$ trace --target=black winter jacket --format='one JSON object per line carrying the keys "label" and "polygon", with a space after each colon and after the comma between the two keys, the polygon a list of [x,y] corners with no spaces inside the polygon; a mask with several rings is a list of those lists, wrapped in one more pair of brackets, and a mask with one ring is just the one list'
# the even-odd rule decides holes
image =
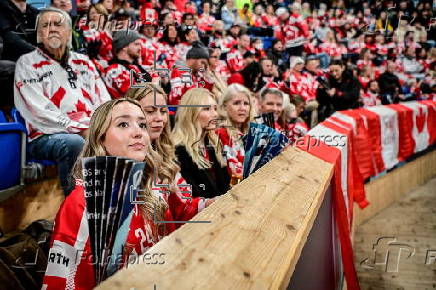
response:
{"label": "black winter jacket", "polygon": [[4,43],[2,59],[15,61],[22,55],[30,52],[35,49],[36,41],[36,20],[39,10],[28,4],[26,6],[26,12],[22,13],[16,6],[14,3],[9,0],[0,0],[0,35],[3,39]]}
{"label": "black winter jacket", "polygon": [[179,164],[181,168],[181,174],[184,178],[192,187],[192,197],[201,197],[210,198],[224,194],[230,189],[230,177],[226,167],[221,167],[216,157],[214,149],[209,146],[207,150],[213,165],[210,169],[199,169],[197,165],[193,161],[191,157],[184,146],[179,145],[175,147],[175,152]]}

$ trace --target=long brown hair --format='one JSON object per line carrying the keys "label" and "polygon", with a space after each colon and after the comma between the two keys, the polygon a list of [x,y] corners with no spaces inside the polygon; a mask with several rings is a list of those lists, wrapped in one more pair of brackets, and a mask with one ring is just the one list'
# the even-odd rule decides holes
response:
{"label": "long brown hair", "polygon": [[[106,102],[97,108],[93,114],[90,123],[88,135],[86,138],[84,146],[76,162],[73,170],[73,174],[76,179],[83,179],[81,168],[82,168],[81,161],[82,157],[103,156],[108,156],[108,153],[103,145],[105,135],[111,123],[113,110],[116,105],[125,102],[131,103],[139,107],[145,116],[145,114],[140,104],[136,101],[124,98],[120,98]],[[159,156],[152,148],[150,144],[148,144],[148,149],[144,159],[146,164],[141,185],[143,189],[141,192],[140,199],[145,203],[141,203],[139,207],[145,218],[152,221],[155,214],[159,220],[164,220],[165,213],[168,207],[167,203],[154,194],[152,190],[154,173],[154,168],[158,168],[160,160]]]}
{"label": "long brown hair", "polygon": [[[159,168],[157,168],[157,175],[162,183],[169,184],[172,189],[176,190],[174,182],[175,182],[175,176],[180,169],[175,161],[176,159],[174,145],[170,136],[170,123],[168,119],[162,133],[157,140],[152,141],[153,148],[159,155],[162,161]],[[161,87],[152,83],[146,83],[140,88],[130,88],[125,95],[126,98],[132,99],[138,101],[138,102],[147,97],[154,97],[156,93],[162,95],[167,103],[168,101],[168,97]]]}

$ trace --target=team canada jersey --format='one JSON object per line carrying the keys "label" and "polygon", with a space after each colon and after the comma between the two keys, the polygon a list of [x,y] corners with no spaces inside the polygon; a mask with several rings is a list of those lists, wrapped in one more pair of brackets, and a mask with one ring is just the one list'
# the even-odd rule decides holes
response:
{"label": "team canada jersey", "polygon": [[222,60],[218,60],[217,63],[217,65],[215,69],[216,73],[224,80],[226,81],[230,76],[230,72],[228,66],[226,62]]}
{"label": "team canada jersey", "polygon": [[20,57],[16,63],[14,97],[15,106],[26,121],[30,141],[44,134],[67,133],[78,133],[88,128],[91,114],[98,106],[111,99],[95,67],[86,55],[70,52],[66,61],[69,72],[58,62],[38,48],[33,51]]}
{"label": "team canada jersey", "polygon": [[301,92],[301,96],[303,97],[306,102],[313,100],[316,100],[316,96],[318,87],[319,87],[319,83],[317,80],[316,76],[308,72],[303,72],[302,75],[302,79],[303,85],[305,89]]}
{"label": "team canada jersey", "polygon": [[[92,256],[89,233],[89,227],[86,215],[86,202],[84,196],[84,189],[81,181],[77,180],[75,189],[65,200],[57,213],[50,245],[49,257],[42,289],[91,289],[95,287],[94,271],[93,264],[95,260]],[[181,226],[183,223],[165,223],[165,231],[158,231],[156,226],[152,219],[146,219],[140,210],[139,205],[135,205],[124,252],[125,256],[134,254],[141,255],[162,238]],[[182,199],[180,193],[174,194],[168,194],[157,188],[152,188],[155,194],[163,197],[168,202],[168,209],[165,214],[164,221],[188,221],[205,206],[204,199],[196,198]]]}
{"label": "team canada jersey", "polygon": [[[139,40],[141,40],[141,47],[142,45],[141,52],[142,64],[148,66],[152,66],[156,65],[161,67],[167,63],[161,59],[161,55],[163,52],[163,46],[156,40],[158,39],[151,39],[143,37]],[[156,57],[155,55],[156,52]]]}
{"label": "team canada jersey", "polygon": [[171,45],[166,42],[160,42],[161,52],[161,56],[164,60],[166,64],[166,66],[170,69],[172,68],[176,61],[180,60],[181,58],[178,51],[177,52],[176,46]]}
{"label": "team canada jersey", "polygon": [[139,64],[131,64],[126,61],[119,60],[115,62],[111,61],[109,66],[106,71],[104,78],[107,88],[112,98],[116,99],[122,97],[132,85],[134,79],[138,82],[152,81],[149,73],[148,75],[151,79],[147,80],[147,74],[145,68],[140,66]]}
{"label": "team canada jersey", "polygon": [[389,47],[388,44],[377,43],[375,44],[376,52],[376,53],[380,55],[385,56],[388,54]]}
{"label": "team canada jersey", "polygon": [[81,27],[86,42],[100,41],[101,45],[98,52],[97,59],[99,64],[105,69],[108,65],[109,60],[113,58],[112,47],[112,37],[108,31],[100,31],[96,29],[91,29],[86,25]]}
{"label": "team canada jersey", "polygon": [[288,48],[295,47],[303,45],[306,40],[309,36],[309,32],[308,27],[304,19],[301,15],[297,14],[292,14],[286,24],[286,25],[282,26],[283,38],[284,36],[285,47]]}
{"label": "team canada jersey", "polygon": [[357,40],[353,40],[349,42],[348,49],[350,53],[356,53],[358,54],[364,48],[366,48],[366,44],[364,42],[360,42]]}
{"label": "team canada jersey", "polygon": [[214,84],[213,80],[205,77],[204,73],[200,72],[192,73],[192,70],[185,65],[176,65],[172,68],[170,79],[171,87],[171,91],[169,95],[169,105],[178,105],[181,99],[185,92],[192,88],[205,88],[212,92]]}
{"label": "team canada jersey", "polygon": [[230,136],[229,131],[225,128],[221,128],[216,130],[216,132],[223,146],[224,157],[227,163],[227,167],[228,171],[231,176],[236,176],[242,179],[243,171],[244,157],[245,153],[243,141],[242,140],[243,134],[238,132],[237,136]]}
{"label": "team canada jersey", "polygon": [[364,107],[368,107],[372,106],[381,105],[381,102],[379,94],[375,93],[372,93],[369,91],[361,94],[361,100],[363,104]]}
{"label": "team canada jersey", "polygon": [[232,48],[227,54],[227,61],[228,67],[231,73],[233,73],[241,71],[244,67],[244,61],[243,56],[240,50],[236,48]]}
{"label": "team canada jersey", "polygon": [[319,52],[324,52],[331,56],[335,57],[336,56],[340,56],[347,53],[345,46],[337,44],[338,43],[323,42],[319,47]]}
{"label": "team canada jersey", "polygon": [[215,17],[214,17],[210,15],[203,14],[198,17],[197,22],[198,29],[203,32],[212,31],[215,20]]}
{"label": "team canada jersey", "polygon": [[279,21],[277,17],[275,15],[265,14],[262,16],[262,20],[265,25],[269,27],[273,26],[277,26],[279,25]]}

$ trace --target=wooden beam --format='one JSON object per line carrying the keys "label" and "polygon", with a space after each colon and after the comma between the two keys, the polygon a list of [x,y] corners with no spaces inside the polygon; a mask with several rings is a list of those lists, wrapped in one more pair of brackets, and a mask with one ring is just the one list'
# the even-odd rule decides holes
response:
{"label": "wooden beam", "polygon": [[194,217],[193,221],[212,221],[204,224],[188,223],[161,241],[149,250],[150,254],[163,254],[156,262],[165,264],[146,264],[142,257],[136,260],[137,264],[129,265],[101,284],[98,289],[169,289],[285,289],[289,282],[328,186],[333,172],[333,166],[303,151],[290,147],[247,179],[239,184],[213,204]]}
{"label": "wooden beam", "polygon": [[24,189],[5,200],[0,203],[0,227],[3,232],[6,233],[17,230],[22,230],[36,220],[43,219],[54,220],[54,219],[59,208],[64,199],[64,195],[59,183],[58,177],[47,179],[26,186]]}

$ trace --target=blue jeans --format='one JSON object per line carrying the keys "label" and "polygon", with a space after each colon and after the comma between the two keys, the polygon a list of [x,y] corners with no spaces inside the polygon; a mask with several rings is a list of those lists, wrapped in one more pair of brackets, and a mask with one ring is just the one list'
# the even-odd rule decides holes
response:
{"label": "blue jeans", "polygon": [[32,158],[42,160],[47,160],[57,162],[59,176],[61,185],[66,197],[74,187],[74,181],[72,177],[71,171],[78,156],[82,149],[84,144],[84,140],[80,135],[76,134],[58,133],[59,134],[44,135],[33,141],[29,145],[29,153]]}
{"label": "blue jeans", "polygon": [[320,61],[320,68],[325,69],[327,69],[329,66],[330,61],[330,57],[327,53],[323,52],[323,53],[316,54],[316,56]]}

